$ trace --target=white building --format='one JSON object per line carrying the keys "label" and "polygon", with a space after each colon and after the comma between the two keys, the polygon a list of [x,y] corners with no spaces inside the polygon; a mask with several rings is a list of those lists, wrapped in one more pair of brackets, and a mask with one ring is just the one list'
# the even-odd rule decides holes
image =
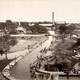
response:
{"label": "white building", "polygon": [[21,26],[20,21],[19,24],[16,29],[18,34],[26,34],[26,29]]}

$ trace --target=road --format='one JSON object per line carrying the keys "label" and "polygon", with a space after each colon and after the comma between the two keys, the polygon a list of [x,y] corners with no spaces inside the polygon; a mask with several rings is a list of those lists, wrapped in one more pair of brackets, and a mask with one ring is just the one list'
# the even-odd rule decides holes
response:
{"label": "road", "polygon": [[[30,64],[36,60],[38,54],[40,54],[40,50],[47,46],[48,47],[49,47],[52,40],[51,36],[48,37],[50,38],[37,48],[33,50],[30,54],[26,56],[15,65],[11,70],[11,76],[15,77],[16,79],[23,80],[31,80],[30,75],[30,71],[29,73],[30,69],[29,71],[30,67]],[[24,53],[24,52],[23,51],[23,53]]]}

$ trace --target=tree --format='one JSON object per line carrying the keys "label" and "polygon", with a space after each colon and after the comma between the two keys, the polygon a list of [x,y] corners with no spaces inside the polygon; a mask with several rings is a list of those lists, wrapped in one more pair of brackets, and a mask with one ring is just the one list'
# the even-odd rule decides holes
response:
{"label": "tree", "polygon": [[31,29],[28,23],[29,22],[21,22],[21,26],[26,30],[26,33],[30,33],[28,34],[32,33]]}
{"label": "tree", "polygon": [[71,25],[66,25],[67,28],[66,33],[66,34],[70,34],[70,39],[72,35],[75,29],[76,29],[75,24],[69,24]]}
{"label": "tree", "polygon": [[15,38],[11,38],[10,36],[11,35],[5,32],[4,35],[0,36],[0,53],[1,55],[5,54],[6,61],[7,59],[8,61],[7,54],[9,52],[10,46],[12,46],[16,44],[17,42]]}
{"label": "tree", "polygon": [[72,41],[68,40],[65,40],[64,44],[63,42],[58,43],[54,48],[53,46],[53,52],[52,50],[53,55],[53,59],[54,65],[59,65],[57,64],[62,65],[62,68],[64,72],[70,72],[73,68],[76,63],[80,61],[78,59],[73,57],[74,56],[77,54],[73,51],[73,49],[69,49],[72,47],[73,48],[73,45],[75,45],[79,42],[80,43],[79,41],[75,43],[75,42],[71,40]]}
{"label": "tree", "polygon": [[63,25],[60,25],[59,30],[59,32],[63,42],[64,42],[64,39],[66,34],[67,26],[66,28],[65,24],[61,24]]}
{"label": "tree", "polygon": [[16,27],[15,23],[14,23],[10,20],[6,20],[6,28],[9,32],[11,34],[16,34],[17,32],[16,31]]}
{"label": "tree", "polygon": [[9,35],[8,35],[4,34],[6,35],[0,36],[0,49],[1,55],[4,54],[5,54],[6,59],[7,61],[7,53],[9,50],[9,44],[8,39],[9,41]]}
{"label": "tree", "polygon": [[0,23],[0,29],[3,30],[6,28],[6,24],[4,23]]}
{"label": "tree", "polygon": [[75,29],[75,25],[70,25],[62,24],[61,26],[60,24],[59,31],[59,32],[62,38],[62,39],[64,43],[64,39],[68,33],[69,35],[70,33],[70,36]]}
{"label": "tree", "polygon": [[43,33],[47,33],[47,31],[46,27],[42,26],[37,23],[34,23],[36,24],[30,27],[33,33],[41,33],[39,34]]}

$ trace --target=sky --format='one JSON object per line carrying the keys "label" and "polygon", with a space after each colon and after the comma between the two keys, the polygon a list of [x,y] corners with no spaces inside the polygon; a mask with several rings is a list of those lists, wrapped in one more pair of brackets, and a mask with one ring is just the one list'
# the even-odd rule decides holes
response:
{"label": "sky", "polygon": [[80,0],[0,0],[0,21],[4,21],[8,19],[9,19],[13,21],[20,21],[18,20],[23,21],[29,21],[27,22],[32,21],[52,21],[52,12],[54,12],[54,17],[55,21],[59,21],[74,22],[79,23],[80,21],[80,7],[79,9],[80,5]]}

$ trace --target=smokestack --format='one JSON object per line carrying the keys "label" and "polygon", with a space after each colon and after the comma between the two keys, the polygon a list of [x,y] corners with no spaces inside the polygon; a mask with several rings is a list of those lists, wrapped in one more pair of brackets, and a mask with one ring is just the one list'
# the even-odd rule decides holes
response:
{"label": "smokestack", "polygon": [[54,12],[52,12],[52,25],[51,30],[54,30],[55,29],[54,25],[55,26],[54,16]]}
{"label": "smokestack", "polygon": [[52,25],[54,25],[54,12],[52,12]]}

